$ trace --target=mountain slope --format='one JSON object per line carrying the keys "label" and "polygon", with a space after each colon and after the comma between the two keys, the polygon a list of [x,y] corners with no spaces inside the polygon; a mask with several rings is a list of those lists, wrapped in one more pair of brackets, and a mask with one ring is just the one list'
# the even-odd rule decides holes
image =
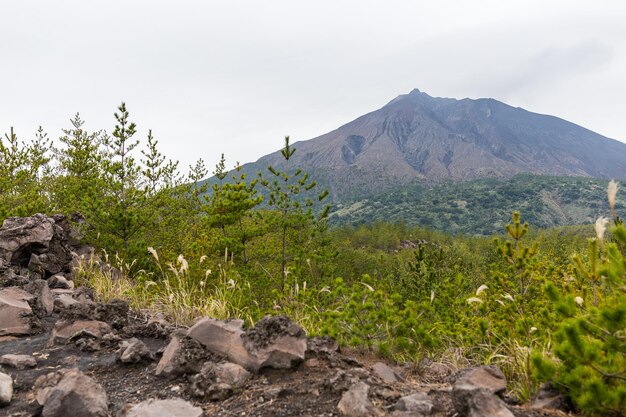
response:
{"label": "mountain slope", "polygon": [[[416,89],[408,94],[399,96],[380,109],[367,114],[320,137],[294,144],[296,151],[291,164],[305,170],[331,191],[335,201],[345,201],[355,197],[362,197],[415,181],[431,185],[450,180],[459,181],[486,178],[510,178],[518,173],[605,178],[626,178],[626,145],[556,117],[543,115],[512,107],[492,99],[463,99],[435,98]],[[244,166],[244,171],[254,175],[259,171],[265,172],[268,165],[279,165],[283,163],[279,151]]]}
{"label": "mountain slope", "polygon": [[[520,211],[524,220],[534,227],[548,227],[592,223],[600,216],[611,217],[606,198],[607,181],[584,177],[565,177],[519,174],[509,179],[494,178],[473,180],[460,183],[444,183],[429,187],[413,184],[400,186],[362,200],[338,205],[330,217],[330,223],[337,225],[351,225],[366,224],[378,221],[402,222],[452,233],[461,233],[471,235],[488,235],[502,233],[506,224],[510,223],[512,211]],[[618,197],[617,211],[623,214],[625,207]]]}

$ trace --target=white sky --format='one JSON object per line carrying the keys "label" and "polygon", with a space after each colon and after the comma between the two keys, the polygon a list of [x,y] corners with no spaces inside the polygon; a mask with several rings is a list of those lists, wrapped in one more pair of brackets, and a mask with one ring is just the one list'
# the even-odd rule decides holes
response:
{"label": "white sky", "polygon": [[114,128],[113,112],[125,100],[143,140],[149,127],[160,143],[163,152],[186,167],[202,156],[211,171],[223,151],[229,166],[254,160],[281,147],[286,133],[295,141],[313,138],[380,107],[398,95],[417,88],[434,96],[465,98],[491,97],[532,111],[555,115],[617,140],[626,140],[626,1],[565,1],[434,1],[360,0],[274,1],[38,0],[0,0],[0,132],[5,133],[14,125],[21,139],[31,139],[40,124],[55,139],[76,112],[80,112],[89,130]]}

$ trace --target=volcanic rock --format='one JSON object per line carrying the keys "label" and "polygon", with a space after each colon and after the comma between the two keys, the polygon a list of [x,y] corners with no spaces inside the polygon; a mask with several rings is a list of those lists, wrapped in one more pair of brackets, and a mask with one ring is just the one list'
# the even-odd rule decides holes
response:
{"label": "volcanic rock", "polygon": [[36,297],[36,300],[31,305],[35,313],[39,317],[46,317],[52,314],[54,307],[54,298],[46,281],[42,279],[37,279],[27,284],[22,288]]}
{"label": "volcanic rock", "polygon": [[254,360],[245,348],[242,336],[244,332],[242,328],[243,324],[242,320],[221,321],[209,318],[203,318],[188,330],[187,336],[203,344],[206,348],[215,353],[228,357],[231,361],[249,369],[256,369],[256,364]]}
{"label": "volcanic rock", "polygon": [[0,365],[4,365],[10,367],[18,369],[33,368],[37,366],[37,361],[33,356],[29,355],[23,355],[5,354],[0,357]]}
{"label": "volcanic rock", "polygon": [[347,391],[343,395],[337,406],[338,411],[342,416],[351,417],[365,417],[382,416],[383,414],[380,410],[376,409],[369,399],[368,397],[370,388],[365,382],[358,382]]}
{"label": "volcanic rock", "polygon": [[477,388],[472,385],[456,384],[453,389],[452,399],[455,409],[460,416],[475,417],[514,417],[514,414],[509,410],[504,402],[488,389],[482,388]]}
{"label": "volcanic rock", "polygon": [[432,399],[425,393],[419,392],[401,398],[396,402],[395,407],[394,405],[395,410],[403,411],[407,411],[424,415],[429,415],[433,407]]}
{"label": "volcanic rock", "polygon": [[373,374],[380,378],[380,379],[386,383],[393,383],[398,381],[396,373],[392,368],[385,364],[381,362],[376,362],[371,368]]}
{"label": "volcanic rock", "polygon": [[137,363],[143,361],[143,360],[150,361],[154,360],[154,356],[144,342],[136,338],[132,338],[127,341],[123,341],[118,351],[119,359],[122,363]]}
{"label": "volcanic rock", "polygon": [[307,347],[307,339],[304,330],[285,316],[267,316],[262,319],[256,324],[254,328],[248,330],[242,337],[246,348],[254,357],[256,370],[263,368],[284,369],[290,369],[296,366],[304,360]]}
{"label": "volcanic rock", "polygon": [[106,417],[108,413],[108,401],[106,393],[103,388],[92,379],[76,369],[58,371],[47,375],[43,375],[35,381],[36,398],[38,403],[43,406],[42,417]]}
{"label": "volcanic rock", "polygon": [[205,415],[200,407],[195,407],[191,404],[181,399],[176,399],[160,400],[150,399],[137,404],[121,415],[121,417],[201,417]]}
{"label": "volcanic rock", "polygon": [[467,385],[472,386],[476,389],[481,388],[485,389],[490,392],[497,394],[503,392],[506,388],[507,381],[499,368],[495,366],[483,366],[479,367],[465,369],[460,371],[460,375],[455,382],[455,385]]}
{"label": "volcanic rock", "polygon": [[48,284],[51,289],[73,289],[74,285],[72,281],[67,280],[67,279],[64,275],[60,274],[56,274],[48,279]]}
{"label": "volcanic rock", "polygon": [[101,339],[106,333],[110,333],[112,330],[110,325],[104,322],[93,320],[79,320],[71,322],[61,320],[56,323],[49,341],[48,345],[52,346],[56,344],[63,344],[67,343],[71,340],[86,336],[96,339]]}
{"label": "volcanic rock", "polygon": [[37,214],[29,217],[14,217],[6,219],[0,229],[0,258],[10,265],[28,267],[31,271],[48,276],[61,272],[71,260],[71,249],[68,243],[71,232],[70,224],[65,217],[60,215],[49,217],[42,214]]}
{"label": "volcanic rock", "polygon": [[232,394],[234,389],[241,386],[250,378],[251,374],[239,365],[232,363],[215,364],[211,362],[206,362],[202,368],[201,372],[195,375],[190,378],[192,393],[197,397],[202,397],[211,400],[222,400],[228,397]]}
{"label": "volcanic rock", "polygon": [[183,374],[194,374],[200,372],[204,363],[208,360],[215,359],[219,360],[226,356],[209,352],[203,344],[181,332],[172,333],[170,342],[166,348],[156,368],[155,374],[170,377],[174,377]]}
{"label": "volcanic rock", "polygon": [[33,295],[17,287],[10,287],[0,290],[0,336],[9,335],[23,335],[30,334],[32,329],[31,322],[31,318],[33,312],[28,302],[33,299]]}
{"label": "volcanic rock", "polygon": [[13,394],[13,382],[12,377],[4,373],[0,372],[0,406],[8,405],[11,401]]}

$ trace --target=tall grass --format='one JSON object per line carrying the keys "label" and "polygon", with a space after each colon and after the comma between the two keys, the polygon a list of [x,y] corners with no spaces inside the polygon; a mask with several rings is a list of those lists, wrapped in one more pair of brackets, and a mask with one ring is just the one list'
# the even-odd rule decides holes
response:
{"label": "tall grass", "polygon": [[[181,255],[173,262],[163,264],[155,250],[148,248],[154,260],[156,272],[141,270],[131,273],[134,262],[128,263],[116,256],[111,260],[104,252],[104,263],[93,257],[82,261],[76,271],[76,285],[84,285],[94,290],[97,301],[106,302],[116,298],[127,300],[133,309],[155,314],[164,313],[173,324],[182,325],[192,325],[199,317],[210,317],[218,319],[241,318],[253,325],[255,317],[247,300],[252,297],[246,293],[250,288],[248,283],[240,277],[226,254],[224,263],[218,263],[213,269],[205,264],[207,257],[201,257],[191,268],[188,261]],[[112,261],[113,267],[101,266],[107,264]]]}

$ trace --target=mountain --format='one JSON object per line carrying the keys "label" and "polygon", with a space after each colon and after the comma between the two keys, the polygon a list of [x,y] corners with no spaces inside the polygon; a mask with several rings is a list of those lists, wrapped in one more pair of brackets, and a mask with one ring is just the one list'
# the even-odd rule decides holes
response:
{"label": "mountain", "polygon": [[[535,113],[508,105],[493,99],[463,99],[437,98],[415,89],[408,94],[399,96],[380,109],[362,116],[328,133],[313,139],[295,143],[296,152],[292,158],[291,166],[302,168],[331,191],[334,201],[343,201],[370,196],[398,186],[414,183],[431,186],[447,181],[455,182],[486,178],[510,178],[521,173],[602,178],[626,178],[626,145],[559,118]],[[260,171],[266,172],[267,165],[282,166],[283,161],[279,151],[263,157],[254,163],[244,165],[244,171],[254,175]]]}

